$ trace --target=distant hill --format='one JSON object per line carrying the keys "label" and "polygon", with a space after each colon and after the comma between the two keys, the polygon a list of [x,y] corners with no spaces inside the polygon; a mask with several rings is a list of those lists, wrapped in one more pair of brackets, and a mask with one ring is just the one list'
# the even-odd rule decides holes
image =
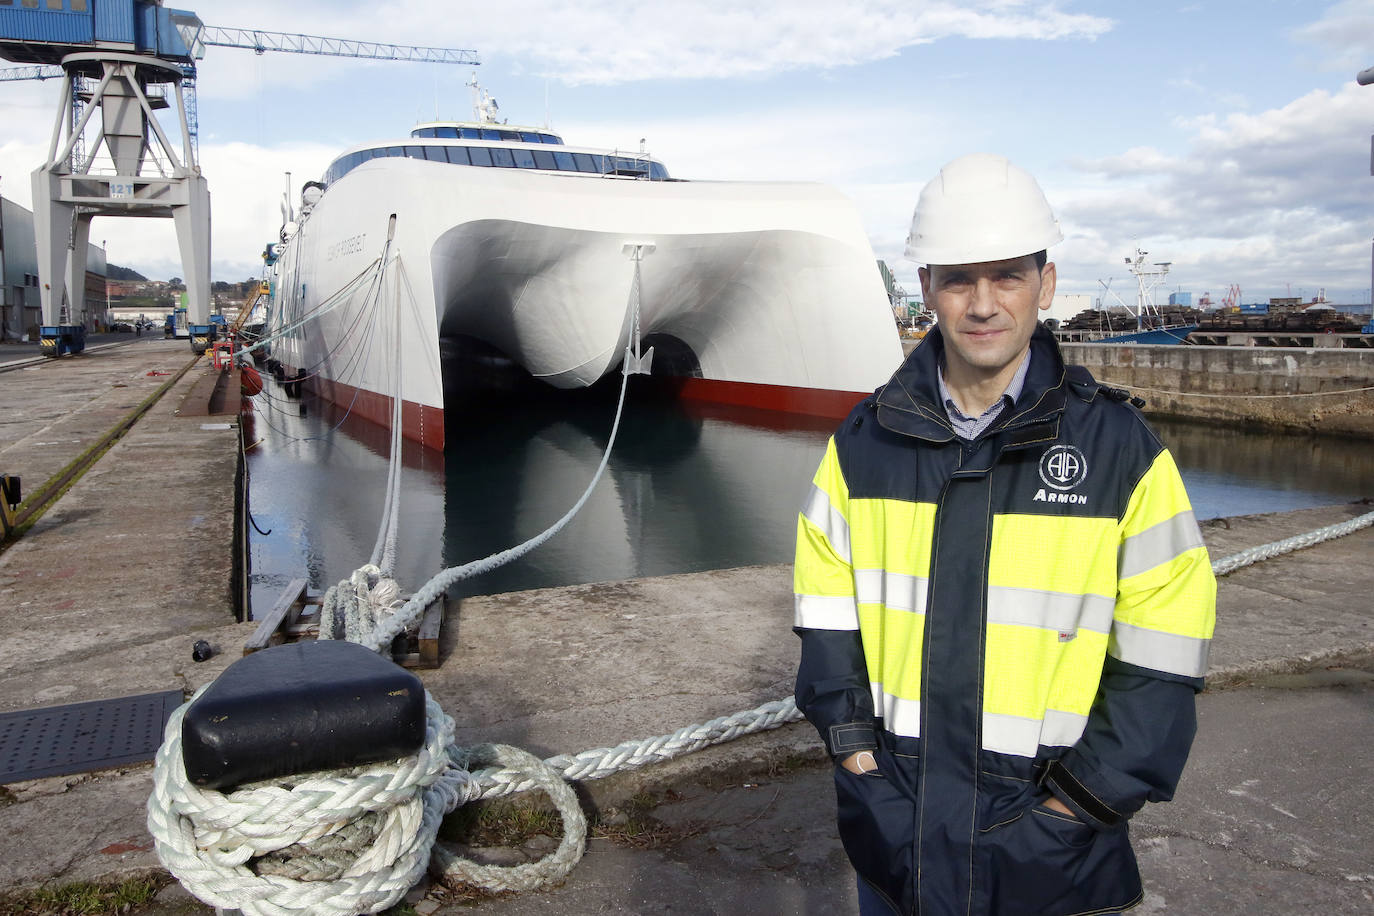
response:
{"label": "distant hill", "polygon": [[146,281],[147,278],[133,269],[111,264],[107,264],[107,278],[112,280],[123,281]]}

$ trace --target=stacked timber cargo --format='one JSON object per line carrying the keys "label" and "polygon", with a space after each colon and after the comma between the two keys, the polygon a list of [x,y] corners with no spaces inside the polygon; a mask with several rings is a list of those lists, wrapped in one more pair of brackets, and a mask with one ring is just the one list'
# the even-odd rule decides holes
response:
{"label": "stacked timber cargo", "polygon": [[1164,327],[1179,327],[1197,323],[1200,313],[1196,308],[1172,305],[1159,308],[1158,313],[1146,313],[1138,323],[1135,313],[1123,307],[1111,307],[1102,310],[1088,309],[1077,314],[1062,326],[1062,330],[1113,334]]}
{"label": "stacked timber cargo", "polygon": [[1294,331],[1348,333],[1357,333],[1361,331],[1363,319],[1331,308],[1300,310],[1272,310],[1267,314],[1247,314],[1236,311],[1227,311],[1204,313],[1197,322],[1200,330],[1269,331]]}

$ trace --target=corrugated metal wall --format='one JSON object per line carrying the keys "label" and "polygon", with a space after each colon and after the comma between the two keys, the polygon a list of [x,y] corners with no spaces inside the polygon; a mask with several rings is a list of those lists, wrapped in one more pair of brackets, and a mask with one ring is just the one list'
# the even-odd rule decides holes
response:
{"label": "corrugated metal wall", "polygon": [[[0,8],[0,39],[57,43],[62,44],[89,44],[92,40],[92,16],[90,12],[74,12],[69,9],[53,10],[47,8],[47,0],[40,0],[40,8],[29,8],[18,6]],[[70,7],[70,0],[65,4]]]}
{"label": "corrugated metal wall", "polygon": [[135,39],[134,28],[134,0],[90,0],[94,7],[95,33],[97,40],[129,43],[133,43]]}

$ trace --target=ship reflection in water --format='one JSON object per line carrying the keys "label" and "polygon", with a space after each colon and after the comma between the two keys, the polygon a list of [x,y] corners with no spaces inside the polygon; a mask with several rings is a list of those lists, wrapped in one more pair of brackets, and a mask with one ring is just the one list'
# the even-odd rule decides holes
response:
{"label": "ship reflection in water", "polygon": [[[451,593],[467,595],[789,561],[793,550],[796,514],[834,422],[764,412],[700,407],[653,396],[634,379],[608,470],[582,511],[561,533],[520,561],[458,585]],[[404,589],[416,589],[438,570],[486,556],[535,536],[562,516],[587,486],[605,449],[614,414],[618,378],[612,386],[521,402],[502,402],[461,417],[450,411],[446,455],[406,444],[396,573]],[[369,560],[385,495],[387,433],[318,401],[305,400],[306,414],[268,381],[252,431],[262,441],[250,454],[253,518],[266,535],[252,534],[253,603],[260,612],[271,605],[288,581],[305,575],[315,589],[329,586]],[[1176,455],[1199,518],[1268,512],[1338,503],[1373,495],[1367,446],[1354,442],[1260,433],[1160,421],[1153,424]]]}

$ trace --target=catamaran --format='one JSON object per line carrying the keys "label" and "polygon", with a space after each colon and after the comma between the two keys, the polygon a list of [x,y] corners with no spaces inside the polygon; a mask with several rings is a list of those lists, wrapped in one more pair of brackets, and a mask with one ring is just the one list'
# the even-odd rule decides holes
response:
{"label": "catamaran", "polygon": [[889,376],[903,355],[876,261],[854,205],[836,190],[817,183],[679,180],[649,153],[570,146],[549,128],[511,126],[496,119],[496,103],[474,83],[476,120],[422,122],[404,140],[358,145],[335,158],[320,181],[306,184],[298,211],[285,206],[281,242],[269,247],[271,355],[284,371],[353,413],[390,426],[393,396],[400,397],[403,436],[442,449],[445,371],[455,359],[473,373],[505,367],[558,388],[586,387],[624,366],[671,379],[683,398],[839,417]]}

